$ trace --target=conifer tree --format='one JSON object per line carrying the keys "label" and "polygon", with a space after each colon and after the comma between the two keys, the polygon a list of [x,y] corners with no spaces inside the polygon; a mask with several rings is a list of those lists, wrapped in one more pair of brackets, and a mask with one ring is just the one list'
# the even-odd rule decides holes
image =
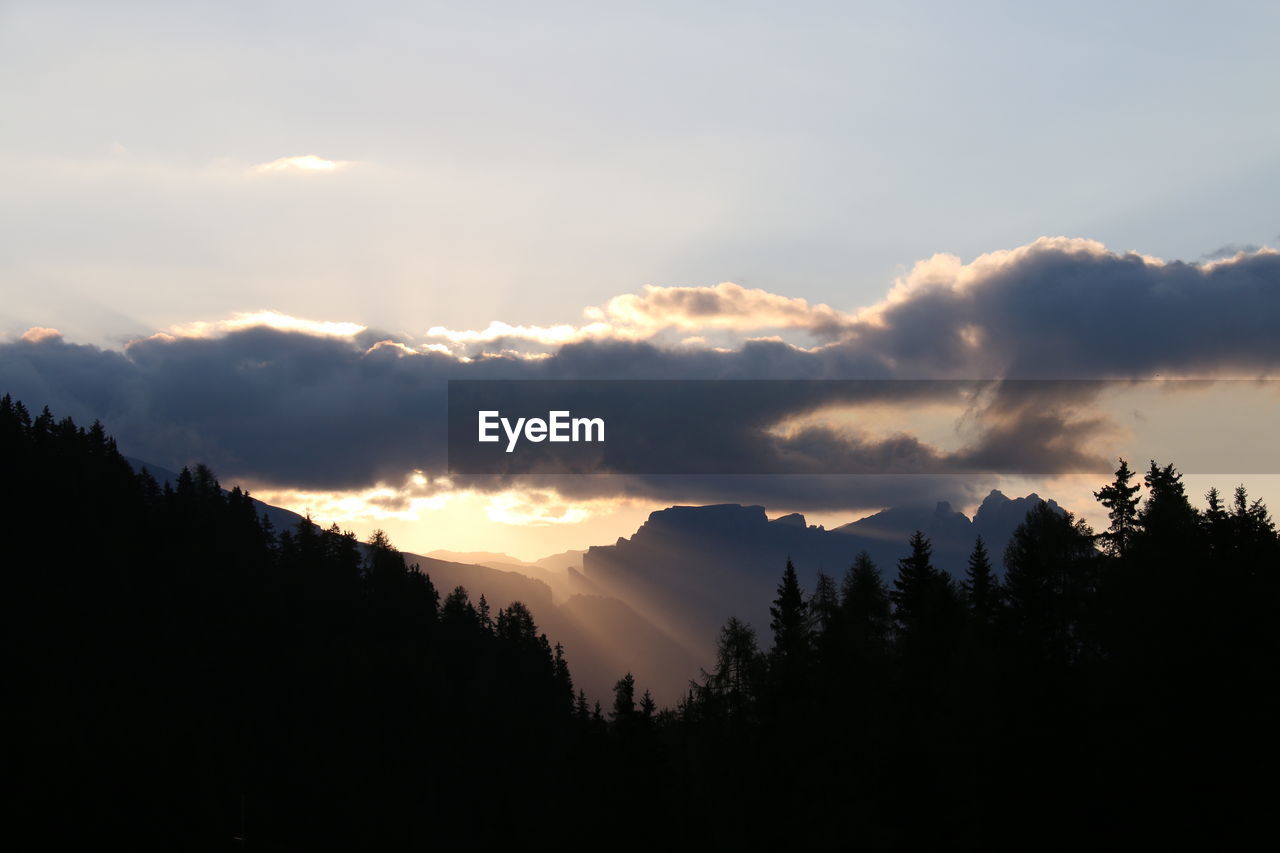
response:
{"label": "conifer tree", "polygon": [[892,612],[890,595],[878,569],[867,551],[863,550],[855,558],[842,583],[841,604],[842,617],[839,623],[844,627],[848,652],[856,658],[876,657],[885,651],[892,626]]}
{"label": "conifer tree", "polygon": [[1093,534],[1089,526],[1068,512],[1055,510],[1042,500],[1033,508],[1015,531],[1005,552],[1005,588],[1009,611],[1020,646],[1032,657],[1040,657],[1063,663],[1075,660],[1083,647],[1082,621],[1087,602],[1093,595]]}
{"label": "conifer tree", "polygon": [[639,705],[640,720],[645,728],[649,728],[654,725],[657,707],[650,690],[646,689],[641,698]]}
{"label": "conifer tree", "polygon": [[1000,585],[993,571],[982,536],[978,536],[968,562],[965,578],[961,586],[963,598],[974,626],[981,632],[989,631],[995,623],[1000,600]]}
{"label": "conifer tree", "polygon": [[1203,528],[1210,550],[1215,558],[1226,559],[1234,548],[1233,525],[1232,516],[1226,510],[1217,487],[1211,487],[1206,494],[1207,508],[1202,516]]}
{"label": "conifer tree", "polygon": [[458,585],[446,598],[441,609],[441,619],[443,624],[464,628],[469,627],[476,623],[476,615],[465,587]]}
{"label": "conifer tree", "polygon": [[599,733],[605,732],[607,728],[600,701],[596,700],[593,707],[591,717],[592,729]]}
{"label": "conifer tree", "polygon": [[[377,588],[389,589],[397,586],[408,575],[403,556],[392,544],[386,533],[378,528],[371,535],[368,541],[364,569],[365,574]],[[308,528],[312,525],[308,518],[306,522]]]}
{"label": "conifer tree", "polygon": [[1113,556],[1121,557],[1127,554],[1138,524],[1139,485],[1130,483],[1134,473],[1129,467],[1126,460],[1122,459],[1112,482],[1094,493],[1094,497],[1108,510],[1109,529],[1098,537],[1103,541],[1106,551]]}
{"label": "conifer tree", "polygon": [[816,579],[814,592],[809,604],[811,631],[820,637],[830,634],[839,615],[840,601],[834,580],[827,574],[819,572]]}
{"label": "conifer tree", "polygon": [[777,596],[770,607],[770,626],[774,636],[773,657],[785,667],[795,667],[800,665],[807,655],[810,639],[807,609],[793,562],[788,559],[782,578],[777,588]]}
{"label": "conifer tree", "polygon": [[554,648],[554,656],[553,661],[555,685],[561,696],[561,700],[567,709],[571,711],[574,704],[574,686],[562,644],[557,642]]}
{"label": "conifer tree", "polygon": [[636,719],[637,713],[635,698],[635,680],[633,674],[628,672],[615,683],[613,708],[610,716],[616,727],[621,731],[629,729]]}
{"label": "conifer tree", "polygon": [[950,576],[933,566],[931,543],[918,529],[909,540],[911,554],[899,560],[898,573],[889,596],[893,602],[899,651],[916,666],[922,665],[930,669],[940,666],[950,652],[952,642],[958,631],[961,613],[958,596]]}
{"label": "conifer tree", "polygon": [[713,673],[703,673],[703,684],[699,686],[698,693],[704,701],[723,708],[730,718],[742,718],[758,697],[764,670],[764,661],[758,646],[754,629],[748,624],[731,616],[721,630],[717,647],[717,664]]}
{"label": "conifer tree", "polygon": [[1171,463],[1161,468],[1153,460],[1144,480],[1149,493],[1139,513],[1138,520],[1144,534],[1151,538],[1160,540],[1167,546],[1177,542],[1184,542],[1193,536],[1199,521],[1198,514],[1187,498],[1180,474]]}
{"label": "conifer tree", "polygon": [[921,530],[916,530],[909,540],[910,554],[899,560],[898,575],[895,579],[890,597],[893,603],[895,619],[901,632],[909,632],[927,615],[939,583],[939,572],[932,564],[932,546]]}

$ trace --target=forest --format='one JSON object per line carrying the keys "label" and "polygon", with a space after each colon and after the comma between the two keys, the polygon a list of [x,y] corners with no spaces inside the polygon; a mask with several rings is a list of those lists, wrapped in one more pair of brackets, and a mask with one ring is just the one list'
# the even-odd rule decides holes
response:
{"label": "forest", "polygon": [[572,684],[573,651],[551,643],[519,601],[495,612],[465,589],[439,590],[380,533],[363,543],[335,526],[275,530],[240,488],[224,489],[204,465],[163,484],[129,466],[101,423],[86,426],[0,398],[0,457],[5,704],[6,834],[28,849],[122,843],[142,849],[379,850],[499,846],[646,848],[677,843],[715,850],[768,849],[968,850],[1244,840],[1270,828],[1279,715],[1280,540],[1267,509],[1241,486],[1227,496],[1212,490],[1197,509],[1172,463],[1135,471],[1126,462],[1094,493],[1109,518],[1103,531],[1042,502],[1028,514],[1003,554],[989,554],[979,538],[959,579],[934,566],[927,537],[913,535],[895,567],[852,553],[847,571],[802,590],[793,565],[781,566],[767,635],[732,617],[720,631],[717,657],[676,706],[660,709],[631,674],[621,672],[612,696],[590,697]]}

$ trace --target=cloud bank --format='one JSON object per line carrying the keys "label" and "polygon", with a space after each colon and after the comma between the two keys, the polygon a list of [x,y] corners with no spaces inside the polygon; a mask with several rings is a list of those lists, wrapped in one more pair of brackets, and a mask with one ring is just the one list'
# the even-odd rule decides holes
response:
{"label": "cloud bank", "polygon": [[[196,323],[132,342],[119,351],[69,343],[52,329],[36,329],[0,347],[0,391],[82,420],[103,419],[129,453],[170,467],[200,459],[231,476],[307,489],[365,489],[420,473],[417,494],[429,493],[444,472],[444,385],[450,378],[607,379],[1131,379],[1153,377],[1280,375],[1280,253],[1265,249],[1198,264],[1114,252],[1085,239],[1043,238],[1028,245],[981,256],[969,263],[945,254],[920,262],[877,305],[849,312],[727,283],[709,287],[649,287],[586,311],[584,324],[544,327],[496,323],[479,332],[431,328],[421,340],[389,335],[352,323],[305,321],[277,312],[249,313],[225,321]],[[861,506],[964,493],[964,484],[935,470],[915,477],[822,477],[821,460],[833,454],[896,454],[928,460],[940,452],[912,435],[864,436],[812,426],[781,438],[749,423],[733,440],[764,442],[807,461],[795,470],[812,476],[567,478],[529,485],[584,499],[608,494],[683,500],[765,500],[795,506]],[[1007,390],[973,408],[966,420],[972,438],[964,453],[990,464],[1015,464],[1019,455],[1053,450],[1063,464],[1095,460],[1090,441],[1107,427],[1088,413],[1094,392],[1068,383],[1045,386],[1030,399]],[[805,342],[753,337],[771,329],[808,336]],[[481,489],[505,488],[501,477],[462,484]],[[796,413],[780,398],[779,419]],[[699,344],[696,339],[718,337],[729,345]],[[708,413],[705,422],[723,428],[725,420]],[[696,409],[690,412],[691,429],[702,422]]]}

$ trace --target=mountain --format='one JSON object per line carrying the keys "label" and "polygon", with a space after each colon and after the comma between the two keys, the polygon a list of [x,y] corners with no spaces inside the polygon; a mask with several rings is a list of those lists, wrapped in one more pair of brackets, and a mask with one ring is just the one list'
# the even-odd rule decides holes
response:
{"label": "mountain", "polygon": [[568,568],[581,569],[583,550],[570,550],[547,556],[531,562],[500,552],[479,551],[475,552],[460,552],[443,549],[437,549],[427,553],[429,557],[457,562],[503,567],[539,568],[550,571],[562,573]]}
{"label": "mountain", "polygon": [[501,552],[489,552],[485,551],[471,552],[461,552],[444,549],[436,549],[426,554],[427,557],[454,562],[474,564],[498,563],[506,565],[526,565],[525,561]]}
{"label": "mountain", "polygon": [[473,603],[483,594],[495,614],[498,609],[508,607],[514,600],[526,604],[535,616],[544,616],[553,609],[551,589],[546,583],[515,571],[505,571],[484,566],[442,560],[407,552],[402,552],[407,564],[417,564],[422,572],[428,575],[442,599],[459,586],[466,588]]}
{"label": "mountain", "polygon": [[557,572],[562,572],[566,569],[582,570],[584,550],[569,550],[541,558],[533,564],[545,569]]}
{"label": "mountain", "polygon": [[588,584],[597,592],[619,598],[705,660],[710,660],[719,628],[731,615],[743,618],[755,627],[762,646],[768,646],[768,607],[787,559],[793,560],[805,589],[812,591],[818,571],[839,579],[859,551],[867,550],[888,582],[895,576],[897,561],[908,553],[907,540],[915,530],[922,530],[933,542],[935,565],[960,578],[977,535],[982,535],[997,565],[1013,531],[1040,498],[1035,494],[1013,500],[993,490],[971,520],[944,501],[931,508],[913,507],[888,509],[832,530],[806,524],[802,515],[794,514],[770,520],[764,507],[732,504],[705,506],[677,506],[652,513],[631,538],[587,549],[580,586]]}
{"label": "mountain", "polygon": [[533,562],[525,561],[502,552],[460,552],[438,549],[427,553],[428,557],[459,563],[466,563],[506,571],[519,572],[539,580],[550,586],[557,603],[564,601],[572,594],[568,571],[581,568],[583,551],[570,550],[545,557]]}
{"label": "mountain", "polygon": [[[582,551],[561,552],[531,564],[498,552],[458,552],[437,550],[425,555],[402,551],[406,564],[416,564],[431,580],[442,599],[460,585],[466,589],[473,604],[484,595],[494,614],[518,600],[526,605],[551,643],[563,642],[576,686],[608,705],[614,683],[628,670],[663,704],[674,704],[686,691],[689,678],[697,674],[700,663],[693,653],[622,601],[603,594],[598,586],[585,581],[580,571]],[[253,499],[259,515],[266,515],[277,531],[292,530],[306,520],[300,514]],[[177,484],[178,473],[139,459],[125,457],[135,470],[146,470],[161,483]]]}
{"label": "mountain", "polygon": [[[473,603],[483,594],[494,612],[518,600],[526,604],[552,643],[563,642],[576,684],[607,705],[614,682],[628,670],[665,705],[677,701],[702,668],[712,665],[719,628],[731,614],[747,620],[756,628],[762,648],[769,645],[767,609],[787,559],[792,559],[808,591],[820,570],[838,579],[860,550],[868,550],[888,581],[895,575],[897,560],[905,555],[907,538],[919,528],[934,544],[935,564],[959,577],[977,535],[982,535],[997,566],[1011,533],[1040,498],[1035,494],[1013,499],[992,490],[971,520],[944,502],[931,507],[891,508],[830,530],[809,524],[798,512],[769,520],[764,507],[739,505],[677,506],[654,512],[630,538],[619,538],[615,544],[557,554],[529,563],[499,552],[432,551],[425,555],[405,552],[405,560],[428,574],[442,598],[458,586],[466,588]],[[292,529],[305,519],[296,513],[254,500],[278,531]],[[136,459],[128,460],[137,469],[147,468],[160,482],[176,482],[178,474]]]}
{"label": "mountain", "polygon": [[[563,602],[553,599],[552,588],[542,580],[524,574],[527,568],[539,573],[547,570],[535,566],[507,569],[455,562],[404,552],[406,563],[418,565],[430,578],[442,598],[460,585],[466,589],[473,604],[483,594],[494,613],[518,600],[528,606],[539,627],[553,643],[564,643],[575,685],[607,705],[614,682],[628,670],[664,704],[674,704],[687,688],[688,680],[699,672],[700,661],[691,650],[679,643],[623,601],[582,585]],[[570,573],[581,575],[572,569],[562,573],[567,583]]]}
{"label": "mountain", "polygon": [[[1043,500],[1035,493],[1013,500],[994,488],[982,502],[972,520],[955,510],[946,502],[940,502],[931,510],[924,508],[891,508],[836,528],[833,532],[858,537],[882,570],[895,568],[898,557],[904,556],[906,540],[917,530],[923,531],[931,540],[935,565],[949,572],[958,580],[963,574],[976,537],[981,535],[992,558],[997,574],[1003,574],[1002,556],[1011,534],[1033,508]],[[1052,499],[1048,503],[1056,511],[1062,510]]]}

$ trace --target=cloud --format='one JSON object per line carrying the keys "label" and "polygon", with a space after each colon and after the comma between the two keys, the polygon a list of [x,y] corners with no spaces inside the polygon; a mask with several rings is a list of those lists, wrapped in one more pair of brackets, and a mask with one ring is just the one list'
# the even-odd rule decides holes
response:
{"label": "cloud", "polygon": [[57,329],[42,327],[31,327],[21,336],[21,340],[28,343],[37,343],[49,339],[62,339],[62,333]]}
{"label": "cloud", "polygon": [[555,490],[544,489],[528,491],[509,490],[495,494],[489,499],[485,514],[491,521],[518,526],[551,526],[581,523],[592,515],[591,502],[568,502]]}
{"label": "cloud", "polygon": [[250,167],[250,172],[257,174],[323,174],[332,173],[352,165],[351,161],[333,160],[326,159],[312,154],[284,157]]}
{"label": "cloud", "polygon": [[1280,303],[1280,253],[1267,249],[1206,265],[1164,261],[1132,253],[1118,254],[1093,241],[1044,238],[1017,249],[984,255],[965,265],[953,256],[939,255],[920,263],[896,284],[886,301],[861,313],[846,347],[883,360],[899,375],[1007,377],[1012,378],[1093,378],[1221,374],[1227,372],[1249,375],[1274,374],[1280,366],[1280,338],[1272,332]]}
{"label": "cloud", "polygon": [[216,321],[198,321],[172,327],[167,334],[171,337],[186,337],[207,338],[249,328],[262,327],[285,331],[293,331],[319,336],[354,337],[368,328],[360,324],[344,322],[318,321],[295,317],[271,310],[253,312],[241,312],[228,319]]}
{"label": "cloud", "polygon": [[271,487],[254,491],[257,498],[273,505],[300,507],[314,517],[328,522],[383,521],[391,519],[415,520],[422,511],[440,509],[447,505],[453,495],[447,481],[438,480],[434,482],[421,471],[413,471],[398,484],[383,484],[370,488],[341,491],[318,491]]}
{"label": "cloud", "polygon": [[[1174,376],[1275,376],[1280,370],[1280,253],[1267,249],[1201,265],[1116,253],[1094,242],[1053,238],[964,262],[943,254],[923,261],[897,282],[885,301],[852,315],[735,285],[710,288],[653,288],[605,303],[597,315],[606,332],[560,343],[537,359],[523,353],[459,355],[435,341],[407,341],[352,324],[302,320],[272,311],[186,326],[131,343],[122,351],[73,344],[46,329],[0,345],[0,391],[82,420],[103,419],[128,453],[170,467],[202,459],[224,474],[305,491],[391,489],[378,497],[389,509],[454,489],[509,490],[514,481],[500,476],[445,482],[445,385],[448,379],[867,379],[1020,378],[1068,380],[1035,386],[1003,386],[996,396],[975,401],[962,419],[967,441],[948,450],[910,434],[860,434],[815,424],[783,434],[770,431],[769,418],[749,417],[708,401],[689,401],[689,429],[719,430],[727,451],[776,454],[795,475],[669,477],[647,476],[520,479],[524,490],[549,489],[572,503],[618,495],[657,500],[737,500],[803,508],[883,505],[915,499],[965,497],[971,485],[960,475],[975,468],[1063,470],[1095,464],[1112,427],[1092,410],[1099,386],[1073,380]],[[745,340],[724,348],[689,340],[689,330],[753,330],[769,324],[831,335],[830,341],[806,348],[777,340]],[[797,383],[779,383],[767,413],[779,420],[850,400],[810,394]],[[835,459],[846,470],[882,470],[886,458],[916,476],[825,477]],[[892,404],[909,407],[951,392],[924,385]],[[672,343],[628,337],[660,327],[679,330]],[[417,470],[425,483],[406,488],[406,477]]]}
{"label": "cloud", "polygon": [[453,330],[438,326],[428,329],[427,339],[457,344],[494,344],[510,346],[529,344],[556,346],[595,340],[645,341],[669,330],[688,337],[691,333],[723,332],[741,334],[765,330],[799,330],[820,339],[832,340],[853,318],[824,304],[811,305],[804,299],[787,297],[726,282],[707,287],[662,287],[646,285],[639,294],[622,294],[602,305],[584,309],[585,324],[561,324],[549,326],[513,325],[496,320],[482,330]]}
{"label": "cloud", "polygon": [[1220,260],[1230,258],[1242,253],[1247,254],[1257,253],[1262,248],[1253,244],[1228,243],[1201,256],[1203,260]]}

